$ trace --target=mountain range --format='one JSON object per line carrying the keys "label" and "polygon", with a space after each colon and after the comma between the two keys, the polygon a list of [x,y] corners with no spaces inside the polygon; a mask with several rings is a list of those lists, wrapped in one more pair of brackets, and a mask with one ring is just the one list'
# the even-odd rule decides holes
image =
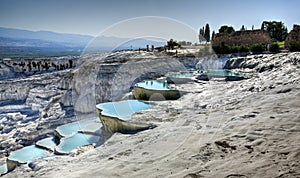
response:
{"label": "mountain range", "polygon": [[0,57],[39,56],[48,56],[71,55],[80,55],[83,51],[96,52],[104,52],[116,50],[132,49],[145,48],[148,43],[149,46],[154,45],[156,47],[165,45],[165,42],[149,39],[139,39],[123,38],[115,37],[97,36],[97,37],[86,35],[73,34],[59,33],[48,31],[33,31],[18,29],[0,27]]}

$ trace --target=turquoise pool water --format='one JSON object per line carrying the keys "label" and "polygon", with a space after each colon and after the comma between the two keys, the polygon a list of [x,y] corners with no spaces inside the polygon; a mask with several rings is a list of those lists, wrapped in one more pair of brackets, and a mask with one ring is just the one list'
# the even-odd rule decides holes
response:
{"label": "turquoise pool water", "polygon": [[169,90],[169,88],[168,84],[166,80],[145,80],[147,81],[140,82],[135,85],[146,89],[159,90]]}
{"label": "turquoise pool water", "polygon": [[192,72],[181,72],[179,73],[172,74],[168,77],[179,78],[193,78],[194,76]]}
{"label": "turquoise pool water", "polygon": [[209,75],[227,76],[242,76],[241,74],[227,70],[208,70],[201,72]]}
{"label": "turquoise pool water", "polygon": [[2,164],[1,166],[0,164],[0,175],[7,173],[7,165],[6,164]]}
{"label": "turquoise pool water", "polygon": [[64,138],[62,138],[60,143],[56,148],[56,150],[62,153],[67,153],[77,148],[78,147],[91,144],[93,143],[97,143],[100,137],[98,136],[91,135],[87,134],[79,133],[77,133],[72,136]]}
{"label": "turquoise pool water", "polygon": [[54,151],[54,149],[56,145],[54,141],[54,138],[52,137],[48,137],[50,138],[47,138],[40,140],[37,142],[36,143],[37,146],[42,146],[40,147],[46,148],[50,150]]}
{"label": "turquoise pool water", "polygon": [[[27,163],[37,158],[44,157],[48,152],[45,148],[52,150],[56,149],[60,152],[64,152],[67,153],[72,150],[80,146],[88,145],[93,143],[97,143],[100,137],[88,134],[78,133],[80,131],[97,132],[99,135],[101,124],[98,118],[91,118],[67,124],[57,127],[57,131],[64,137],[60,140],[60,144],[57,146],[54,141],[54,137],[50,137],[37,141],[36,145],[28,146],[18,150],[11,152],[8,159],[17,161],[21,163]],[[5,172],[6,170],[6,164],[4,165],[0,165],[0,173]]]}
{"label": "turquoise pool water", "polygon": [[102,110],[102,114],[105,115],[115,117],[117,117],[124,120],[128,120],[130,119],[132,114],[139,111],[148,109],[154,106],[152,104],[136,100],[124,100],[126,101],[102,103],[95,106],[97,107],[97,108]]}
{"label": "turquoise pool water", "polygon": [[28,146],[18,150],[11,152],[8,158],[11,160],[13,160],[17,161],[21,163],[27,163],[37,158],[44,157],[48,152],[47,150],[37,147],[34,145],[30,146]]}
{"label": "turquoise pool water", "polygon": [[101,127],[101,123],[100,123],[98,118],[88,118],[90,119],[81,120],[77,122],[74,122],[57,127],[56,130],[61,136],[68,137],[73,135],[79,131],[80,130],[89,131],[93,132],[97,130]]}

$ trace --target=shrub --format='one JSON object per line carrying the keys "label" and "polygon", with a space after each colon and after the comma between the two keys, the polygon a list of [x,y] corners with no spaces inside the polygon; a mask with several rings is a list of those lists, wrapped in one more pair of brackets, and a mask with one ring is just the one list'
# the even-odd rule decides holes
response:
{"label": "shrub", "polygon": [[222,41],[221,45],[213,48],[216,53],[219,54],[230,54],[231,52],[230,46],[229,46],[223,42]]}
{"label": "shrub", "polygon": [[222,45],[221,48],[222,54],[230,54],[231,53],[230,46],[229,46],[226,44]]}
{"label": "shrub", "polygon": [[242,53],[249,52],[249,48],[247,46],[241,45],[239,48],[239,52]]}
{"label": "shrub", "polygon": [[276,43],[272,43],[270,46],[269,50],[272,52],[278,52],[279,48],[279,47],[278,43],[274,42]]}
{"label": "shrub", "polygon": [[231,46],[230,50],[231,52],[232,53],[238,53],[238,47],[236,46]]}
{"label": "shrub", "polygon": [[213,47],[213,49],[216,54],[220,54],[220,46],[217,46]]}
{"label": "shrub", "polygon": [[288,46],[289,50],[293,52],[294,51],[300,51],[300,41],[291,41],[291,43],[290,41]]}
{"label": "shrub", "polygon": [[252,52],[262,52],[263,51],[263,47],[262,44],[255,44],[253,45],[252,45],[250,49],[251,49]]}

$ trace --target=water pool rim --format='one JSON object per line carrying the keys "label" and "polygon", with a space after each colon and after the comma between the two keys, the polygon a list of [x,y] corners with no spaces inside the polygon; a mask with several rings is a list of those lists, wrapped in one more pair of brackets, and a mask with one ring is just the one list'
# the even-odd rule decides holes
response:
{"label": "water pool rim", "polygon": [[[48,152],[48,150],[42,148],[35,145],[29,145],[31,146],[27,146],[17,150],[11,152],[7,159],[14,161],[16,161],[21,164],[25,164],[39,158],[47,157],[46,156]],[[33,159],[28,159],[24,160],[23,158],[23,160],[19,158],[17,158],[18,154],[21,154],[19,153],[25,150],[26,151],[28,149],[38,149],[40,152],[35,156],[30,157]]]}
{"label": "water pool rim", "polygon": [[[148,105],[150,106],[144,109],[141,109],[144,110],[149,109],[155,105],[154,103],[146,101],[140,100],[136,100],[130,99],[132,100],[125,100],[112,102],[108,102],[97,104],[96,107],[100,112],[101,115],[105,116],[119,119],[124,121],[129,120],[134,113],[141,111],[142,110],[140,110],[133,112],[127,116],[129,116],[130,117],[123,118],[122,116],[109,113],[109,111],[110,109],[105,108],[105,105],[113,105],[115,103],[123,103],[121,102],[126,103],[127,101],[129,106],[130,104],[130,102],[138,102],[146,104],[144,105]],[[133,107],[131,106],[130,106],[131,108]]]}
{"label": "water pool rim", "polygon": [[215,76],[230,77],[247,77],[245,76],[247,75],[243,74],[229,70],[225,69],[208,69],[204,70],[200,70],[199,69],[198,74],[205,74],[209,76]]}
{"label": "water pool rim", "polygon": [[[159,79],[148,80],[144,80],[140,82],[136,83],[134,87],[137,88],[141,88],[153,91],[164,91],[173,90],[171,89],[170,88],[168,84],[166,76],[165,78]],[[143,83],[147,83],[145,82],[164,82],[166,83],[166,87],[160,88],[155,88],[144,86],[139,86]]]}

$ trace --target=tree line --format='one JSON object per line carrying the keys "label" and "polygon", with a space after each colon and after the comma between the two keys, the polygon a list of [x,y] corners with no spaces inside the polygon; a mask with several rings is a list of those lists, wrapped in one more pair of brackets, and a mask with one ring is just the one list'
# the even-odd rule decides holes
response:
{"label": "tree line", "polygon": [[205,42],[210,42],[210,29],[209,24],[206,24],[204,28],[204,25],[201,29],[200,27],[199,34],[199,41],[200,43]]}
{"label": "tree line", "polygon": [[[287,37],[288,33],[287,27],[285,26],[283,22],[271,21],[263,21],[260,29],[268,32],[273,42],[274,41],[281,41],[279,42],[285,41],[286,37]],[[207,24],[201,28],[200,27],[199,34],[199,42],[201,43],[205,42],[209,42],[213,39],[215,35],[215,31],[212,32],[212,37],[210,37],[210,29],[209,24]],[[224,25],[219,28],[219,33],[225,33],[229,34],[236,31],[235,30],[232,26],[230,26]],[[240,30],[242,31],[246,30],[245,26],[243,24]],[[254,30],[254,24],[252,27],[252,30]]]}

